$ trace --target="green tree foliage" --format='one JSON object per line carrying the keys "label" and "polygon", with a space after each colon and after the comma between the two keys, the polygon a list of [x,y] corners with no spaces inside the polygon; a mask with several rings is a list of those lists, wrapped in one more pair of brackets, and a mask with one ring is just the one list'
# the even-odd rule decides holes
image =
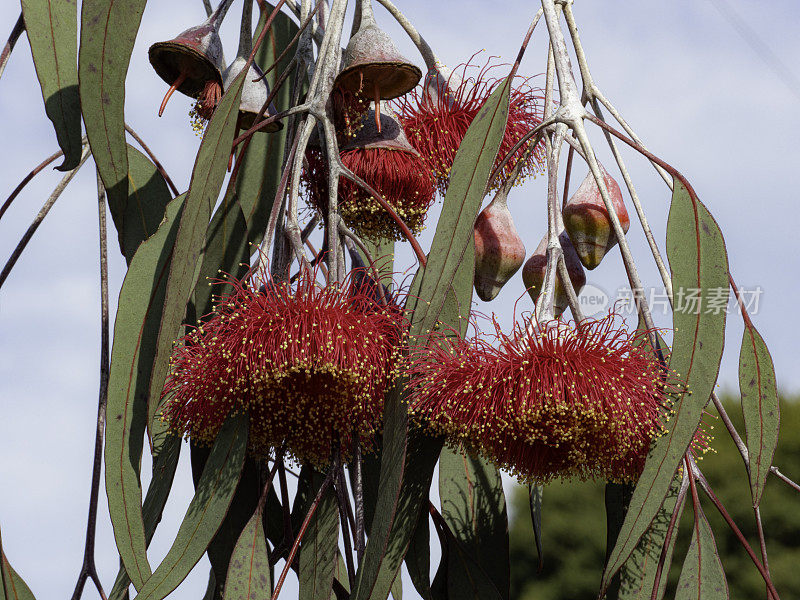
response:
{"label": "green tree foliage", "polygon": [[[518,488],[513,497],[510,529],[511,597],[515,600],[570,600],[596,597],[606,551],[604,495],[604,483],[591,482],[555,482],[544,487],[542,517],[544,568],[537,574],[537,558],[526,488]],[[800,598],[800,497],[796,492],[774,477],[769,476],[761,506],[770,567],[777,590],[784,598]],[[704,417],[706,429],[717,434],[713,443],[714,451],[706,454],[700,464],[714,490],[758,554],[758,542],[750,492],[740,456],[721,421],[715,415]],[[763,581],[739,542],[713,506],[701,493],[701,502],[714,532],[730,588],[732,600],[765,597]],[[800,473],[800,398],[781,400],[781,432],[774,462],[788,476],[796,480]],[[691,537],[692,511],[689,499],[681,521],[666,597],[671,599]],[[734,398],[726,398],[726,408],[740,433],[744,432],[740,407]]]}

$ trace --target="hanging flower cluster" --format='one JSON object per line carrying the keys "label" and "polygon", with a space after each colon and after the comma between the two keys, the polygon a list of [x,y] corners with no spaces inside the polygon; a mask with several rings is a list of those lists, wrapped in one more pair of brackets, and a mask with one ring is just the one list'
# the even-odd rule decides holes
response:
{"label": "hanging flower cluster", "polygon": [[354,431],[367,451],[372,446],[374,433],[379,429],[385,392],[402,367],[400,348],[406,327],[403,311],[394,304],[381,304],[363,278],[349,277],[345,282],[323,287],[316,282],[315,273],[304,271],[294,285],[272,281],[266,271],[243,281],[229,281],[233,291],[222,299],[210,320],[181,339],[171,358],[171,370],[163,393],[167,400],[161,416],[175,429],[200,442],[212,442],[229,412],[247,410],[250,415],[250,452],[265,456],[273,447],[283,447],[296,458],[325,465],[337,441],[346,455],[352,446]]}
{"label": "hanging flower cluster", "polygon": [[[412,145],[428,162],[435,176],[439,191],[443,196],[449,183],[450,172],[457,151],[470,125],[491,94],[504,79],[490,76],[492,69],[500,66],[489,61],[474,75],[468,75],[468,70],[477,66],[472,64],[473,56],[468,62],[456,68],[452,73],[444,68],[430,70],[425,79],[425,84],[395,101],[402,124]],[[542,122],[539,91],[530,86],[529,78],[517,77],[511,92],[507,126],[495,163],[496,167],[522,137]],[[516,183],[521,183],[529,176],[541,171],[544,164],[544,147],[540,144],[531,151],[524,147],[517,150],[496,179],[493,187],[497,188],[513,170],[517,162],[525,161]]]}
{"label": "hanging flower cluster", "polygon": [[[371,108],[362,118],[350,142],[343,146],[340,155],[341,163],[376,190],[414,234],[421,230],[435,195],[435,182],[428,164],[409,143],[403,130],[393,113],[385,108],[379,116],[382,126],[379,132],[375,123],[375,111]],[[340,178],[338,192],[338,209],[346,224],[358,234],[369,239],[404,239],[400,228],[394,219],[369,192],[348,179]],[[328,165],[320,148],[309,146],[306,155],[306,167],[303,174],[303,180],[308,190],[309,203],[326,215],[328,208]]]}
{"label": "hanging flower cluster", "polygon": [[665,373],[639,332],[632,334],[615,326],[613,314],[596,321],[586,321],[578,331],[556,321],[536,333],[517,327],[511,335],[502,334],[496,322],[495,345],[477,337],[468,341],[433,343],[412,357],[412,391],[409,399],[411,412],[433,431],[445,434],[452,443],[465,441],[523,481],[546,481],[555,477],[601,477],[614,482],[637,479],[652,440],[662,431],[670,394],[677,389],[665,380]]}

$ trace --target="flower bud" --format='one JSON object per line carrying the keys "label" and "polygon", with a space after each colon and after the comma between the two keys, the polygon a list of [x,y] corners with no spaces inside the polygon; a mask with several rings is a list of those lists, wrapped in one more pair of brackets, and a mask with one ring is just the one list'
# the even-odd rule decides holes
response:
{"label": "flower bud", "polygon": [[[522,273],[523,281],[531,297],[535,303],[542,290],[547,266],[547,238],[546,234],[534,252],[524,265]],[[561,232],[559,239],[564,255],[565,264],[575,291],[578,295],[586,282],[586,276],[575,248],[566,232]],[[555,295],[554,306],[554,316],[558,317],[568,306],[568,298],[559,277],[556,275],[554,291]]]}
{"label": "flower bud", "polygon": [[522,240],[518,234],[507,206],[506,196],[501,191],[478,216],[474,228],[475,252],[475,275],[474,284],[476,292],[483,301],[489,301],[495,298],[501,289],[514,274],[518,271],[525,259],[526,250]]}
{"label": "flower bud", "polygon": [[[575,193],[567,202],[562,211],[565,228],[583,265],[590,270],[598,266],[605,254],[609,252],[618,241],[613,229],[609,216],[595,179],[590,171]],[[624,232],[628,231],[630,222],[619,185],[600,164],[600,166],[611,201]]]}

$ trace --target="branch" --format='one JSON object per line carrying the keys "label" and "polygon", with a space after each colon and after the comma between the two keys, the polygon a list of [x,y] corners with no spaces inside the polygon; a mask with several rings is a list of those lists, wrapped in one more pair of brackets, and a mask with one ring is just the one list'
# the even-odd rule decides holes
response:
{"label": "branch", "polygon": [[84,148],[79,164],[71,171],[65,174],[39,212],[23,236],[9,259],[0,273],[0,286],[1,288],[22,253],[30,240],[60,195],[85,162],[90,154],[88,144]]}
{"label": "branch", "polygon": [[78,600],[82,595],[86,579],[91,578],[103,600],[107,600],[104,592],[97,573],[95,562],[95,544],[99,489],[103,458],[102,454],[108,392],[109,372],[109,306],[107,237],[105,189],[98,171],[97,177],[100,250],[101,316],[100,384],[90,498],[83,564],[71,600]]}
{"label": "branch", "polygon": [[22,33],[25,29],[25,25],[22,12],[21,11],[19,16],[0,55],[0,76],[1,78],[13,49]]}

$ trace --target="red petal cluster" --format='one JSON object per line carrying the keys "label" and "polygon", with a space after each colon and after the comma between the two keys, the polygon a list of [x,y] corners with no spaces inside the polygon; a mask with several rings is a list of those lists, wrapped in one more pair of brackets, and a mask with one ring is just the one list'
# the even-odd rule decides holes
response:
{"label": "red petal cluster", "polygon": [[[429,84],[439,87],[432,95],[425,87],[419,87],[396,100],[397,111],[404,129],[411,144],[429,162],[441,194],[445,194],[449,181],[450,171],[457,151],[471,123],[493,91],[505,79],[489,77],[491,70],[499,65],[492,65],[491,60],[482,67],[475,76],[467,75],[468,69],[475,68],[470,59],[467,63],[459,66],[445,82],[440,78],[429,80]],[[522,137],[542,122],[542,110],[539,105],[540,91],[530,87],[528,78],[518,77],[511,91],[507,126],[495,163],[496,167]],[[517,181],[523,181],[527,176],[540,172],[544,164],[544,147],[539,143],[532,152],[527,153],[524,147],[516,151],[494,183],[498,188],[519,161],[524,161],[524,166]]]}
{"label": "red petal cluster", "polygon": [[533,333],[518,327],[510,336],[502,333],[496,323],[495,345],[480,339],[431,345],[413,357],[411,371],[414,384],[410,399],[411,412],[437,432],[445,434],[452,443],[465,441],[524,481],[546,481],[556,477],[600,477],[614,481],[637,479],[652,440],[662,431],[673,386],[665,382],[664,371],[642,338],[643,332],[630,333],[615,326],[613,314],[596,321],[587,321],[578,331],[558,322]]}
{"label": "red petal cluster", "polygon": [[337,440],[345,453],[351,448],[354,431],[369,450],[381,419],[386,387],[392,383],[402,365],[400,347],[406,326],[403,312],[395,305],[383,305],[375,299],[372,288],[352,277],[340,285],[318,286],[313,273],[304,273],[295,285],[273,282],[265,271],[244,281],[231,281],[232,290],[215,309],[213,317],[180,340],[173,353],[170,372],[163,395],[168,399],[161,415],[175,429],[200,442],[212,442],[229,412],[246,409],[250,415],[250,452],[265,456],[273,447],[285,447],[294,457],[325,465]]}
{"label": "red petal cluster", "polygon": [[[415,234],[422,229],[428,210],[433,202],[435,193],[434,182],[430,169],[422,158],[409,152],[387,148],[357,148],[340,153],[343,164],[382,195],[385,200]],[[339,212],[348,226],[361,236],[373,239],[387,238],[398,240],[404,239],[402,232],[395,221],[373,197],[356,184],[340,177],[339,188]],[[324,214],[327,212],[328,190],[328,167],[319,149],[310,148],[306,153],[307,167],[304,173],[304,179],[309,191],[309,202]]]}

